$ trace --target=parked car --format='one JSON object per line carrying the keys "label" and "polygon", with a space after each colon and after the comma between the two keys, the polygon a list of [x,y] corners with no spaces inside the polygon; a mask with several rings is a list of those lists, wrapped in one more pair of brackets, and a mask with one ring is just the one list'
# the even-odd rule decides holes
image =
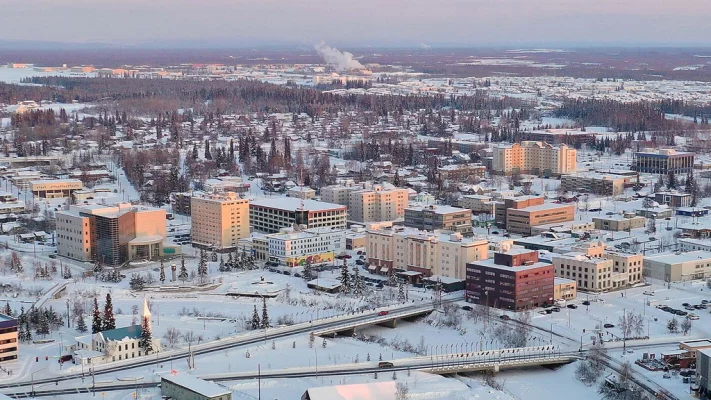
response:
{"label": "parked car", "polygon": [[567,305],[567,308],[572,309],[577,309],[578,307],[578,306],[574,304],[571,304]]}
{"label": "parked car", "polygon": [[692,320],[698,320],[701,318],[697,315],[692,313],[686,316],[687,319]]}
{"label": "parked car", "polygon": [[501,315],[500,318],[502,320],[507,321],[511,319],[508,315]]}
{"label": "parked car", "polygon": [[551,310],[554,312],[560,312],[561,309],[558,307],[553,307]]}
{"label": "parked car", "polygon": [[382,361],[378,363],[378,367],[381,368],[390,368],[394,367],[394,364],[392,362]]}
{"label": "parked car", "polygon": [[466,306],[462,306],[462,309],[466,311],[473,311],[473,308],[471,306],[465,305]]}
{"label": "parked car", "polygon": [[586,300],[587,301],[583,301],[582,303],[583,305],[588,306],[590,305],[590,302]]}
{"label": "parked car", "polygon": [[687,307],[691,305],[688,303],[682,303],[683,308],[684,307]]}
{"label": "parked car", "polygon": [[614,328],[615,326],[614,324],[606,323],[604,324],[604,328]]}

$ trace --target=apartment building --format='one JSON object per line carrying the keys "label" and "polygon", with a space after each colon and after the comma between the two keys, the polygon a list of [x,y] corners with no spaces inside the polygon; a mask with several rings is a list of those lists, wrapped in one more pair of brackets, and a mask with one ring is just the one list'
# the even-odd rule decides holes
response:
{"label": "apartment building", "polygon": [[83,184],[81,180],[77,179],[62,179],[60,180],[34,180],[29,182],[31,191],[36,198],[44,199],[65,198],[70,197],[74,192],[83,188]]}
{"label": "apartment building", "polygon": [[466,164],[462,164],[448,165],[437,168],[437,172],[442,180],[448,180],[456,182],[466,182],[473,178],[485,178],[487,169],[486,166],[479,164],[468,163]]}
{"label": "apartment building", "polygon": [[321,197],[323,201],[347,206],[350,221],[363,223],[385,221],[392,221],[403,217],[405,208],[409,205],[409,190],[385,185],[375,185],[368,183],[363,184],[350,186],[336,185],[325,187],[321,190]]}
{"label": "apartment building", "polygon": [[306,264],[314,265],[334,262],[336,257],[346,250],[346,231],[329,228],[315,228],[302,231],[285,230],[283,233],[267,234],[269,261],[292,267],[302,266]]}
{"label": "apartment building", "polygon": [[571,204],[564,204],[547,203],[543,204],[518,209],[506,209],[506,230],[511,233],[527,236],[532,235],[532,229],[537,226],[546,225],[570,221],[575,220],[575,205]]}
{"label": "apartment building", "polygon": [[495,203],[491,197],[482,195],[463,195],[459,200],[458,205],[463,208],[471,209],[473,214],[494,215],[495,213]]}
{"label": "apartment building", "polygon": [[625,189],[625,183],[628,178],[618,177],[606,175],[602,175],[597,173],[578,173],[576,174],[567,174],[561,176],[561,189],[566,192],[576,192],[596,194],[606,196],[616,196],[623,193]]}
{"label": "apartment building", "polygon": [[494,253],[494,258],[475,262],[468,263],[466,267],[466,301],[474,303],[483,304],[491,307],[516,311],[537,307],[552,303],[554,299],[554,282],[555,278],[553,265],[539,260],[538,252],[520,248],[512,248],[507,253]]}
{"label": "apartment building", "polygon": [[283,228],[290,228],[301,225],[307,228],[333,228],[339,230],[345,230],[347,226],[347,207],[342,205],[334,204],[320,201],[289,198],[258,198],[249,203],[249,223],[255,231],[266,233],[277,233]]}
{"label": "apartment building", "polygon": [[612,252],[606,252],[606,245],[600,241],[595,243],[587,243],[573,247],[573,252],[553,256],[552,260],[555,267],[556,276],[577,281],[577,288],[584,291],[597,292],[620,289],[642,282],[643,276],[643,255]]}
{"label": "apartment building", "polygon": [[577,168],[577,151],[563,144],[553,145],[538,141],[523,141],[523,142],[510,145],[498,145],[493,147],[492,170],[498,174],[526,173],[545,176],[567,174],[575,172]]}
{"label": "apartment building", "polygon": [[684,152],[678,152],[674,149],[645,149],[644,151],[634,153],[634,157],[633,168],[639,172],[665,175],[672,171],[675,174],[687,174],[693,171],[695,154],[694,153]]}
{"label": "apartment building", "polygon": [[545,198],[542,196],[526,195],[522,196],[505,198],[494,203],[495,209],[495,223],[500,227],[505,228],[507,223],[507,209],[521,209],[533,206],[545,204]]}
{"label": "apartment building", "polygon": [[121,203],[113,206],[97,205],[85,205],[71,206],[69,210],[56,212],[57,251],[59,255],[81,261],[99,261],[106,265],[117,266],[134,259],[153,259],[168,254],[178,254],[180,248],[164,243],[166,236],[166,213],[164,209]]}
{"label": "apartment building", "polygon": [[366,252],[369,264],[374,271],[383,273],[387,272],[392,268],[397,271],[411,271],[420,272],[425,278],[434,275],[458,279],[465,279],[466,263],[488,258],[489,245],[487,240],[478,238],[466,238],[460,233],[441,231],[428,232],[412,228],[398,227],[382,227],[374,229],[368,229],[366,233]]}
{"label": "apartment building", "polygon": [[19,352],[18,329],[18,320],[13,317],[1,314],[0,315],[0,363],[18,359]]}
{"label": "apartment building", "polygon": [[643,216],[629,215],[615,215],[607,217],[592,217],[596,229],[612,231],[629,231],[633,229],[645,227],[647,219]]}
{"label": "apartment building", "polygon": [[240,239],[250,236],[250,223],[249,200],[243,199],[235,192],[226,192],[221,194],[194,193],[191,199],[191,236],[193,246],[204,249],[229,250],[236,248]]}
{"label": "apartment building", "polygon": [[657,255],[644,257],[644,276],[664,282],[676,282],[703,279],[711,277],[711,252],[700,250],[683,253],[677,253]]}
{"label": "apartment building", "polygon": [[461,233],[466,236],[472,235],[473,231],[472,226],[472,210],[442,205],[429,205],[427,206],[409,207],[405,209],[405,217],[404,226],[412,228],[431,231],[438,230],[446,230]]}

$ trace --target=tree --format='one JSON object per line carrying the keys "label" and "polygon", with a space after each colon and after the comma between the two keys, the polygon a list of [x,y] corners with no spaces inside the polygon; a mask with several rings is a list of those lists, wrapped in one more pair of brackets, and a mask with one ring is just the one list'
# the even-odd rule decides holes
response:
{"label": "tree", "polygon": [[103,327],[102,331],[112,330],[116,328],[116,324],[115,319],[111,295],[107,293],[106,298],[104,309],[103,322]]}
{"label": "tree", "polygon": [[668,176],[668,183],[667,185],[669,189],[676,189],[678,185],[677,179],[675,174],[673,171],[669,171]]}
{"label": "tree", "polygon": [[263,298],[262,317],[260,327],[264,329],[268,328],[270,326],[270,322],[268,314],[267,304],[265,298]]}
{"label": "tree", "polygon": [[141,336],[139,340],[139,347],[144,350],[145,354],[148,354],[153,351],[152,333],[150,323],[148,317],[144,317],[143,319]]}
{"label": "tree", "polygon": [[650,233],[655,233],[656,231],[656,220],[653,218],[649,218],[647,226],[647,231]]}
{"label": "tree", "polygon": [[679,329],[679,324],[677,319],[675,318],[670,319],[672,320],[668,320],[667,324],[667,328],[670,333],[678,333]]}
{"label": "tree", "polygon": [[260,319],[259,314],[258,314],[256,305],[255,304],[254,309],[251,324],[251,326],[252,330],[256,330],[259,329],[260,325]]}
{"label": "tree", "polygon": [[4,314],[8,316],[13,316],[13,312],[9,303],[9,301],[7,301],[3,311]]}
{"label": "tree", "polygon": [[347,264],[348,263],[344,262],[342,267],[341,268],[341,285],[340,289],[341,293],[345,294],[349,294],[351,291],[351,286],[350,275],[348,271]]}
{"label": "tree", "polygon": [[692,323],[690,319],[686,318],[685,317],[681,323],[680,327],[683,334],[686,335],[688,334],[692,327]]}
{"label": "tree", "polygon": [[181,259],[181,265],[178,277],[180,279],[184,282],[183,283],[186,281],[188,277],[188,273],[187,269],[185,265],[185,260],[183,256]]}
{"label": "tree", "polygon": [[160,270],[160,279],[162,285],[165,282],[166,278],[164,265],[162,260],[161,259]]}
{"label": "tree", "polygon": [[94,334],[102,331],[103,329],[103,323],[101,313],[99,309],[98,301],[96,297],[94,299],[93,321],[92,324],[92,333]]}
{"label": "tree", "polygon": [[205,278],[206,278],[208,273],[207,266],[207,255],[205,251],[201,250],[200,256],[200,260],[198,266],[197,273],[200,278],[200,282],[204,284]]}
{"label": "tree", "polygon": [[365,288],[365,286],[364,281],[359,272],[359,268],[356,268],[355,273],[353,280],[353,294],[356,296],[362,296],[364,292]]}
{"label": "tree", "polygon": [[133,273],[130,280],[129,285],[130,289],[139,291],[144,289],[145,287],[145,279],[138,274],[137,273]]}
{"label": "tree", "polygon": [[84,315],[82,313],[78,318],[78,320],[76,328],[78,332],[84,333],[88,330],[84,319]]}

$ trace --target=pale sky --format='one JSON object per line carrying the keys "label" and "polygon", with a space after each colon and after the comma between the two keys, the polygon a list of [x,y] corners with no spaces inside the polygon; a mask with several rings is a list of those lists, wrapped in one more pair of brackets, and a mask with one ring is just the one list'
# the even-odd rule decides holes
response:
{"label": "pale sky", "polygon": [[0,41],[20,40],[130,44],[160,43],[175,46],[182,42],[221,45],[299,44],[308,45],[324,40],[335,45],[372,46],[416,45],[420,43],[472,46],[515,46],[520,44],[587,45],[711,45],[711,0],[358,0],[30,0],[0,0]]}

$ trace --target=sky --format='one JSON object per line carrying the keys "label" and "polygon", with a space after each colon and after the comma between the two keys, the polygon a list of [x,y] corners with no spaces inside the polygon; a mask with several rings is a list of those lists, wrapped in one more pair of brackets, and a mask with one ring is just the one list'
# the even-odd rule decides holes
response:
{"label": "sky", "polygon": [[336,45],[374,47],[432,45],[436,46],[599,45],[711,45],[711,0],[344,0],[20,0],[0,0],[0,41],[43,41],[81,43],[104,43],[120,45],[149,45],[173,47],[183,44],[212,46],[309,45],[323,41]]}

